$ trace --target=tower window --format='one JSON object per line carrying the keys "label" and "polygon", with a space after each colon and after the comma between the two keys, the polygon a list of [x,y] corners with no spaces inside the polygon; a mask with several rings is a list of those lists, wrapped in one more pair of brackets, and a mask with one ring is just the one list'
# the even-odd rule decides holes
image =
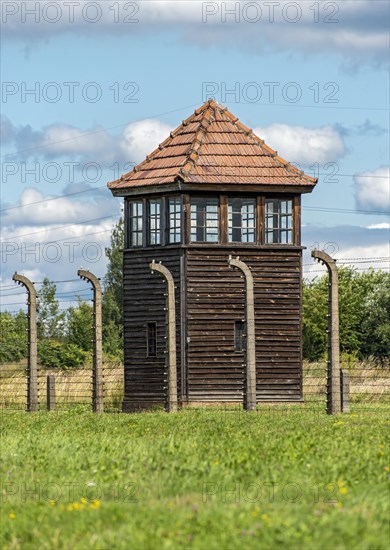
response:
{"label": "tower window", "polygon": [[256,204],[255,199],[230,198],[228,208],[229,242],[245,242],[243,243],[255,242],[256,217],[255,214]]}
{"label": "tower window", "polygon": [[219,202],[217,198],[193,198],[191,202],[191,241],[196,242],[218,242],[219,236],[219,217],[218,210]]}
{"label": "tower window", "polygon": [[143,201],[131,201],[129,204],[129,245],[133,247],[139,246],[143,245]]}
{"label": "tower window", "polygon": [[147,323],[147,356],[150,357],[156,357],[157,355],[157,323],[153,322],[149,322],[151,323]]}
{"label": "tower window", "polygon": [[245,321],[239,320],[234,322],[234,350],[237,352],[241,352],[245,351],[245,339],[246,325]]}
{"label": "tower window", "polygon": [[161,221],[161,200],[149,200],[149,245],[161,245],[161,230],[162,226]]}
{"label": "tower window", "polygon": [[168,231],[169,239],[168,237],[169,243],[181,243],[181,218],[182,214],[181,201],[180,197],[168,198],[168,218],[169,226]]}
{"label": "tower window", "polygon": [[267,244],[291,244],[293,235],[292,232],[293,225],[292,216],[292,200],[288,199],[266,199],[265,203],[266,207],[265,239]]}

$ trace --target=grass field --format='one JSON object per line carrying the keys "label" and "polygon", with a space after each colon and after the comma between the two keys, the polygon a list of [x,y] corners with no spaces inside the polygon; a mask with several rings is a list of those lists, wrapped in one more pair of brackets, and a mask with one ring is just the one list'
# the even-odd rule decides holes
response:
{"label": "grass field", "polygon": [[8,549],[120,549],[232,548],[291,549],[388,549],[390,536],[388,523],[389,503],[388,409],[384,404],[353,406],[352,413],[330,417],[314,407],[294,405],[290,406],[260,407],[255,413],[245,413],[239,409],[186,409],[175,415],[158,412],[133,415],[115,414],[96,415],[76,410],[53,413],[2,412],[1,474],[2,510],[1,548]]}

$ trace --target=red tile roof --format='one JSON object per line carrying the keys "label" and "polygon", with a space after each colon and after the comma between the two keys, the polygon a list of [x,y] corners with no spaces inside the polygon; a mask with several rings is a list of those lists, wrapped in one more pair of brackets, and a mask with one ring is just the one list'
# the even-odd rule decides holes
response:
{"label": "red tile roof", "polygon": [[131,171],[107,185],[116,194],[120,194],[119,190],[137,187],[171,184],[178,181],[189,184],[232,184],[313,187],[318,180],[306,175],[281,157],[235,117],[229,110],[210,99],[188,118],[142,162]]}

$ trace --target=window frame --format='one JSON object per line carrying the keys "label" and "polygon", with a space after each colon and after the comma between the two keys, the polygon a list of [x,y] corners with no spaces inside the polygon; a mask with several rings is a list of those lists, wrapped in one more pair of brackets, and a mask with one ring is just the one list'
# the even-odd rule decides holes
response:
{"label": "window frame", "polygon": [[[165,198],[166,202],[165,231],[166,239],[166,244],[181,244],[183,241],[183,203],[181,195],[177,195],[175,196],[168,196]],[[173,218],[171,216],[170,204],[174,201],[179,204],[179,209],[177,212],[176,207],[173,211]],[[171,240],[171,233],[175,236],[179,235],[179,240]],[[172,218],[175,223],[171,226],[171,222]],[[177,220],[179,223],[177,224]]]}
{"label": "window frame", "polygon": [[246,349],[246,321],[241,319],[235,319],[234,322],[234,353],[245,353]]}
{"label": "window frame", "polygon": [[[144,233],[145,219],[145,204],[143,199],[134,199],[128,200],[127,209],[127,223],[126,232],[127,248],[141,248],[145,246],[145,237]],[[137,204],[141,206],[141,215],[132,215],[132,207]],[[141,229],[134,230],[132,226],[132,222],[135,218],[137,220],[141,219]],[[140,242],[133,243],[133,235],[137,235],[141,237]]]}
{"label": "window frame", "polygon": [[[190,196],[189,215],[189,243],[217,244],[221,242],[221,215],[220,213],[221,197],[220,195],[205,196],[196,195]],[[216,208],[216,233],[210,233],[216,236],[216,240],[207,240],[208,233],[207,230],[208,227],[212,229],[213,225],[207,226],[207,201],[214,201]],[[193,206],[198,202],[199,204],[202,200],[204,203],[204,208],[203,212],[197,207],[196,214],[196,225],[193,225]],[[193,238],[194,228],[196,233],[196,238]],[[203,233],[202,238],[198,238],[201,231]],[[201,225],[199,225],[199,220],[201,221]],[[215,221],[212,219],[208,221]]]}
{"label": "window frame", "polygon": [[[257,201],[256,197],[228,196],[227,199],[227,242],[230,244],[234,243],[245,244],[257,244],[257,228],[258,224],[257,215]],[[243,214],[243,207],[245,207],[245,201],[253,207],[253,213],[251,214],[247,212]],[[233,201],[241,201],[240,210],[235,212]],[[243,240],[244,230],[247,236],[251,235],[252,240]],[[240,240],[234,239],[234,235],[239,232],[240,236]],[[240,220],[239,225],[235,225],[235,220],[238,216]],[[243,221],[245,215],[247,224],[245,228]],[[248,226],[251,220],[253,223],[252,227]]]}
{"label": "window frame", "polygon": [[[295,221],[294,196],[281,197],[265,196],[264,201],[264,245],[275,245],[290,246],[295,244]],[[273,212],[269,214],[268,205],[268,204],[273,203]],[[282,203],[286,203],[285,211],[282,210]],[[277,203],[277,210],[275,213],[275,203]],[[272,236],[272,241],[268,240],[270,235]],[[283,235],[287,236],[284,242],[283,240]],[[269,220],[272,220],[272,225],[269,225]]]}
{"label": "window frame", "polygon": [[[160,196],[155,198],[148,198],[146,201],[147,205],[146,209],[147,213],[147,246],[161,246],[165,244],[163,240],[164,230],[164,217],[163,213],[164,209],[164,201]],[[156,222],[159,221],[159,226],[152,228],[152,220],[151,207],[153,203],[159,206],[159,213],[153,214],[153,218]],[[154,235],[160,242],[152,242],[152,235]]]}
{"label": "window frame", "polygon": [[[153,358],[157,357],[157,322],[146,322],[146,356],[149,358]],[[151,341],[153,338],[153,343],[151,346]],[[153,332],[151,337],[151,328]]]}

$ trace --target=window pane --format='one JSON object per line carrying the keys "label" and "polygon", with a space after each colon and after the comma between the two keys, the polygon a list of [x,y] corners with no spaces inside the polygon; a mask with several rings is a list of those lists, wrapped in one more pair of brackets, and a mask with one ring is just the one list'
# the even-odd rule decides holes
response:
{"label": "window pane", "polygon": [[254,199],[230,198],[228,206],[228,224],[229,242],[255,242],[255,213],[256,209],[255,207],[256,203]]}
{"label": "window pane", "polygon": [[181,243],[181,215],[182,217],[181,201],[180,197],[177,197],[168,199],[168,213],[169,235],[169,243]]}
{"label": "window pane", "polygon": [[128,242],[130,246],[143,246],[143,201],[131,201],[129,204],[128,214],[129,212],[129,221],[128,225],[129,229],[129,235]]}
{"label": "window pane", "polygon": [[157,324],[154,322],[150,322],[152,323],[147,323],[147,329],[146,333],[147,343],[147,356],[150,357],[156,357],[157,355]]}
{"label": "window pane", "polygon": [[278,243],[283,244],[292,244],[292,229],[293,225],[292,216],[292,200],[288,199],[266,199],[266,215],[265,240],[267,244],[274,244]]}
{"label": "window pane", "polygon": [[161,200],[149,200],[149,231],[148,240],[150,245],[157,245],[161,244]]}
{"label": "window pane", "polygon": [[219,216],[218,209],[219,201],[215,198],[206,199],[202,198],[193,198],[191,202],[191,240],[195,242],[218,242],[219,234]]}
{"label": "window pane", "polygon": [[234,322],[234,348],[236,352],[241,352],[245,350],[245,337],[246,323],[243,321],[239,320]]}

